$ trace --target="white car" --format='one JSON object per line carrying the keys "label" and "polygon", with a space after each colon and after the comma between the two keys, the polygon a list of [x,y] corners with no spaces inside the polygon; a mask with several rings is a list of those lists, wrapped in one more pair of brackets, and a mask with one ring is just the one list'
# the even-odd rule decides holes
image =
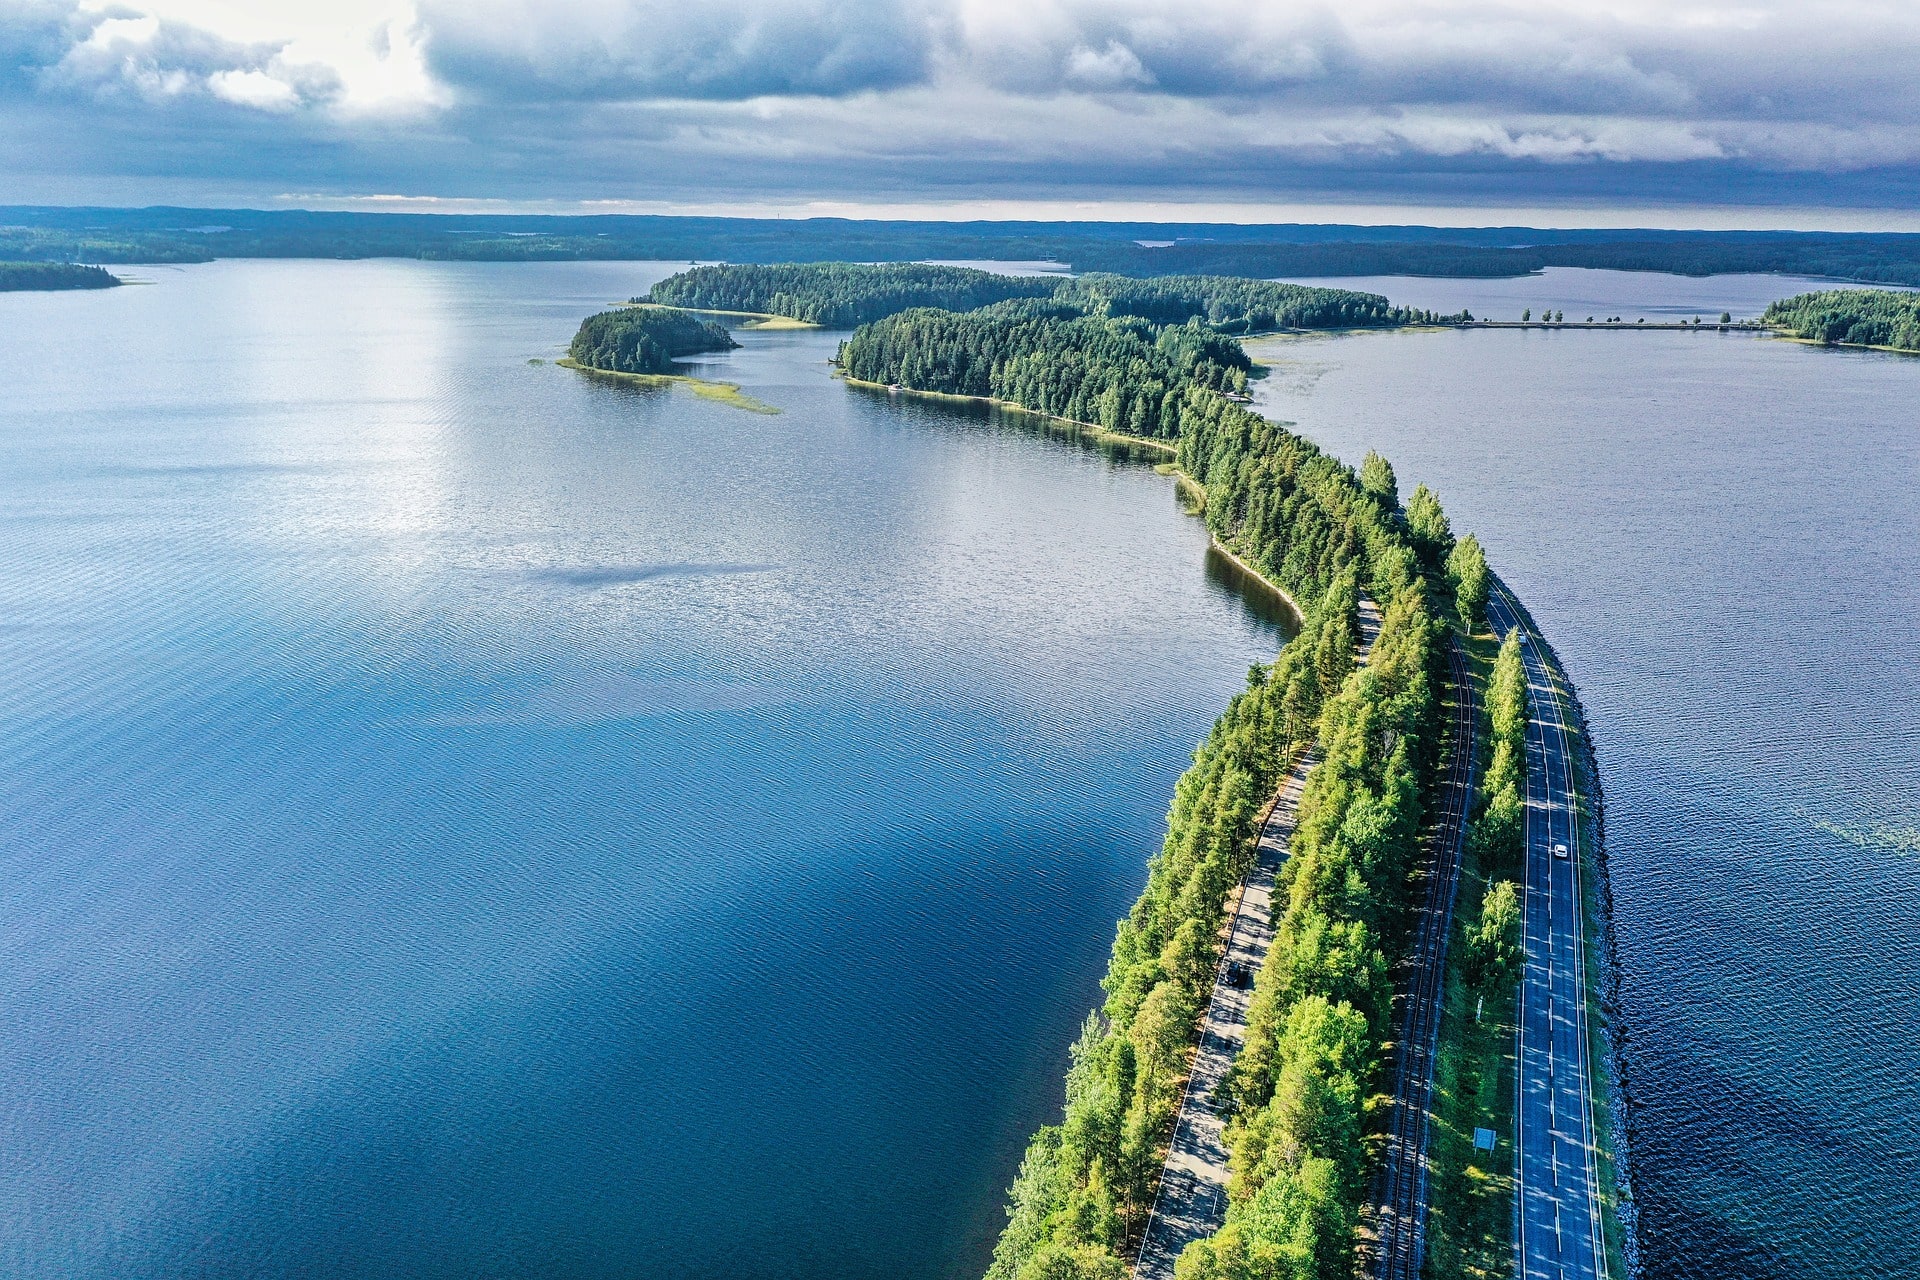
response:
{"label": "white car", "polygon": [[1553,854],[1555,858],[1565,859],[1569,857],[1569,851],[1567,845],[1563,843],[1556,843],[1553,847]]}

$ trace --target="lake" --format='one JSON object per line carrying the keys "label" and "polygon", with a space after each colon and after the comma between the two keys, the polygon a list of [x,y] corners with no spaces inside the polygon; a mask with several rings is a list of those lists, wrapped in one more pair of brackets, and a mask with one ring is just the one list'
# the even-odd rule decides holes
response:
{"label": "lake", "polygon": [[[1822,349],[1748,334],[1482,330],[1316,337],[1253,344],[1274,372],[1258,385],[1258,404],[1354,463],[1374,447],[1395,462],[1403,496],[1423,479],[1439,492],[1457,532],[1474,531],[1560,653],[1588,711],[1604,783],[1642,1240],[1649,1275],[1675,1280],[1920,1276],[1920,1105],[1920,1037],[1920,727],[1920,358]],[[1380,280],[1350,283],[1413,305],[1517,316],[1522,305],[1634,316],[1748,314],[1811,283],[1735,276],[1697,280],[1583,270],[1514,281]]]}
{"label": "lake", "polygon": [[[0,407],[0,1122],[0,1272],[25,1277],[961,1277],[978,1274],[1027,1133],[1056,1114],[1066,1045],[1097,992],[1113,922],[1137,892],[1186,753],[1281,631],[1231,589],[1162,477],[997,417],[848,391],[827,376],[833,334],[748,331],[742,350],[700,364],[784,411],[775,417],[589,379],[550,365],[583,314],[646,288],[668,265],[228,262],[138,273],[153,283],[96,294],[0,295],[7,394]],[[1690,1279],[1919,1275],[1920,1051],[1920,643],[1920,361],[1729,334],[1468,331],[1319,337],[1261,344],[1260,404],[1345,457],[1388,452],[1406,491],[1426,479],[1535,613],[1584,695],[1604,773],[1644,1246],[1652,1275]],[[1335,281],[1441,310],[1750,315],[1803,282],[1557,271],[1515,281]]]}
{"label": "lake", "polygon": [[582,317],[675,269],[657,264],[447,264],[242,261],[135,271],[150,283],[101,293],[0,295],[0,655],[0,1272],[16,1277],[959,1277],[979,1274],[1028,1133],[1058,1113],[1066,1045],[1095,1001],[1114,922],[1138,892],[1187,754],[1281,632],[1208,568],[1207,538],[1161,475],[995,417],[853,393],[827,375],[836,335],[766,331],[700,368],[783,410],[777,417],[591,379],[551,365]]}

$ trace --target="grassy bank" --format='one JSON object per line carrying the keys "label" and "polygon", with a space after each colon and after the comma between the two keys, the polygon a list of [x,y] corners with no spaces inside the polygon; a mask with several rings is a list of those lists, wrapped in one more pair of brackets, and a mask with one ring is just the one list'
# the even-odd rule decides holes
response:
{"label": "grassy bank", "polygon": [[[1511,869],[1486,866],[1478,842],[1468,840],[1463,857],[1445,981],[1446,996],[1436,1057],[1430,1149],[1431,1171],[1426,1274],[1482,1280],[1511,1275],[1513,1266],[1515,1045],[1517,988],[1507,987],[1481,1004],[1468,977],[1469,939],[1480,927],[1484,893],[1493,881],[1510,874]],[[1469,637],[1463,644],[1476,687],[1485,690],[1498,643],[1491,634]],[[1475,1128],[1492,1129],[1497,1139],[1493,1152],[1475,1151],[1473,1140]]]}
{"label": "grassy bank", "polygon": [[554,363],[591,376],[650,388],[667,389],[677,385],[683,386],[701,398],[749,412],[771,415],[783,412],[776,406],[770,405],[745,394],[737,384],[700,379],[685,375],[639,374],[596,369],[569,358],[561,358]]}
{"label": "grassy bank", "polygon": [[745,321],[728,327],[746,330],[809,330],[824,327],[816,323],[771,313],[700,307],[669,307],[664,304],[646,301],[630,301],[619,305],[687,311],[697,315],[722,317]]}

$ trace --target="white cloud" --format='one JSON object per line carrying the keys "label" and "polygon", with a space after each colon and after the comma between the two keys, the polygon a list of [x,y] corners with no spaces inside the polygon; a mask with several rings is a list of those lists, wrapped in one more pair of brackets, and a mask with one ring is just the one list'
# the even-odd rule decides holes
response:
{"label": "white cloud", "polygon": [[212,73],[207,79],[208,87],[216,97],[242,106],[271,111],[289,111],[298,104],[299,94],[293,86],[258,70],[229,70]]}

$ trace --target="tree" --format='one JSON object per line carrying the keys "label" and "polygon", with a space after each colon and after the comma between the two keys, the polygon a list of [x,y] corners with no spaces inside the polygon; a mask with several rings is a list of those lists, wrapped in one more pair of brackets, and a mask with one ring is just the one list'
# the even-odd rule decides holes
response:
{"label": "tree", "polygon": [[1389,461],[1376,452],[1370,450],[1364,457],[1360,474],[1361,488],[1379,499],[1389,511],[1397,509],[1399,503],[1395,473]]}
{"label": "tree", "polygon": [[1456,543],[1447,561],[1447,570],[1460,617],[1470,632],[1477,633],[1485,624],[1485,609],[1489,594],[1489,575],[1484,553],[1475,536],[1469,533]]}
{"label": "tree", "polygon": [[1502,879],[1488,889],[1483,899],[1479,924],[1469,933],[1464,967],[1469,985],[1488,995],[1518,981],[1525,960],[1521,936],[1521,914],[1515,883]]}
{"label": "tree", "polygon": [[1531,320],[1531,308],[1523,309],[1523,313],[1521,318],[1523,323],[1530,322]]}
{"label": "tree", "polygon": [[1408,525],[1417,552],[1428,568],[1436,569],[1444,564],[1452,549],[1453,541],[1448,522],[1437,496],[1423,482],[1416,489],[1407,504],[1406,513]]}
{"label": "tree", "polygon": [[1720,318],[1720,322],[1722,325],[1729,324],[1732,319],[1730,312],[1724,311],[1723,312]]}

